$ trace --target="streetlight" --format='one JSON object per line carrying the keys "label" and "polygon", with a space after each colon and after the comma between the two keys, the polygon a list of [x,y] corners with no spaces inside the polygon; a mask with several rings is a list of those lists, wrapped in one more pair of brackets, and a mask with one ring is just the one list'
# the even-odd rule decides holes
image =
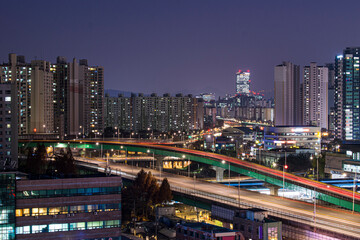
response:
{"label": "streetlight", "polygon": [[353,200],[352,213],[354,213],[355,201],[355,192],[356,188],[357,174],[357,168],[355,168],[354,184],[353,187]]}
{"label": "streetlight", "polygon": [[[155,158],[154,157],[154,152],[152,152],[153,156],[152,163],[152,168],[155,169],[154,162]],[[150,153],[150,149],[149,150],[148,148],[147,153]]]}
{"label": "streetlight", "polygon": [[117,136],[119,142],[119,128],[115,126],[115,130],[117,130]]}
{"label": "streetlight", "polygon": [[283,168],[283,196],[284,198],[285,190],[285,169],[289,168],[288,167],[288,165],[284,165]]}
{"label": "streetlight", "polygon": [[240,173],[238,176],[238,206],[239,210],[241,205],[240,204]]}

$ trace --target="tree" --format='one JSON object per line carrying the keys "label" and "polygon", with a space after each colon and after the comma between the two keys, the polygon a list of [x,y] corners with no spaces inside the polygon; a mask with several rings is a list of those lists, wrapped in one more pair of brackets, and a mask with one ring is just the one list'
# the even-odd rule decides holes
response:
{"label": "tree", "polygon": [[158,202],[161,203],[170,202],[172,199],[173,198],[171,189],[170,188],[169,182],[168,182],[167,178],[164,178],[160,187],[158,197]]}
{"label": "tree", "polygon": [[[287,155],[286,161],[286,165],[288,165],[288,172],[305,171],[312,167],[310,160],[310,154],[306,153],[305,154],[301,153],[301,154],[294,155],[294,154]],[[282,157],[278,160],[277,165],[280,166],[284,166],[285,164],[285,157]]]}
{"label": "tree", "polygon": [[313,168],[316,169],[318,167],[319,178],[324,178],[325,176],[325,168],[326,158],[326,154],[324,153],[320,154],[320,155],[313,158],[312,163]]}
{"label": "tree", "polygon": [[45,173],[47,168],[47,154],[45,146],[42,144],[38,144],[36,148],[35,153],[32,148],[28,148],[28,155],[26,160],[25,169],[27,173],[36,175]]}
{"label": "tree", "polygon": [[54,171],[57,173],[55,174],[66,175],[74,175],[78,172],[77,171],[74,161],[74,158],[71,151],[70,147],[68,146],[66,150],[67,151],[61,150],[60,154],[55,156],[54,169],[55,167]]}
{"label": "tree", "polygon": [[165,178],[160,188],[155,177],[149,172],[145,172],[142,168],[142,170],[138,172],[133,184],[123,190],[123,213],[124,219],[129,218],[131,211],[134,216],[146,219],[153,217],[153,210],[155,205],[168,201],[172,199],[170,188],[168,181]]}

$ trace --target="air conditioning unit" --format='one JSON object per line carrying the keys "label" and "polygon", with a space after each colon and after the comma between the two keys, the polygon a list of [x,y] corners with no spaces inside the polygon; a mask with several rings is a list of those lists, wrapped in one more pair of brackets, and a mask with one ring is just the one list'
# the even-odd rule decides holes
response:
{"label": "air conditioning unit", "polygon": [[53,215],[53,218],[57,218],[57,215]]}

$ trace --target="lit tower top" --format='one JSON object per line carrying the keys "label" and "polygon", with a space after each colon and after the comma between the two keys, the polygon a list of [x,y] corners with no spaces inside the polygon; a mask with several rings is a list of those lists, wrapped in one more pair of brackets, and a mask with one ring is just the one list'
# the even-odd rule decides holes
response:
{"label": "lit tower top", "polygon": [[244,95],[248,95],[250,92],[250,81],[251,83],[250,76],[250,70],[247,70],[246,72],[239,70],[236,74],[236,93],[239,94]]}

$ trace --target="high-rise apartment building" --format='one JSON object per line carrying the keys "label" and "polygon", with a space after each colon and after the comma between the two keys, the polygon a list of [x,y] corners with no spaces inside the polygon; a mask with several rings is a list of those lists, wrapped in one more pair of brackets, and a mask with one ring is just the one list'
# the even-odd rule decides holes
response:
{"label": "high-rise apartment building", "polygon": [[15,54],[9,54],[9,62],[0,65],[0,83],[14,82],[16,85],[17,93],[14,95],[18,104],[18,112],[17,116],[18,122],[18,134],[51,133],[57,133],[62,137],[79,135],[79,133],[89,134],[91,133],[98,134],[102,133],[104,127],[103,116],[104,71],[103,67],[95,66],[88,66],[87,60],[83,59],[78,63],[74,58],[72,62],[67,62],[65,57],[58,57],[55,65],[43,60],[34,60],[26,64],[24,56],[18,56]]}
{"label": "high-rise apartment building", "polygon": [[328,63],[324,65],[328,68],[328,115],[328,129],[334,136],[335,130],[335,83],[335,64],[333,63]]}
{"label": "high-rise apartment building", "polygon": [[178,94],[175,97],[165,93],[162,97],[152,93],[151,96],[138,95],[132,94],[132,97],[124,97],[121,95],[117,97],[113,97],[105,96],[105,111],[106,127],[118,128],[122,130],[134,131],[136,132],[144,130],[156,130],[161,132],[172,131],[186,131],[199,129],[203,128],[204,115],[203,104],[203,100],[192,97],[191,95],[185,96]]}
{"label": "high-rise apartment building", "polygon": [[275,126],[294,125],[301,125],[302,123],[301,109],[300,96],[300,77],[299,66],[294,64],[290,62],[282,62],[284,63],[275,67],[274,75],[275,93],[274,91],[275,109]]}
{"label": "high-rise apartment building", "polygon": [[18,143],[17,112],[17,94],[16,83],[14,82],[12,83],[8,82],[6,83],[0,83],[0,171],[7,170],[12,170],[17,168],[18,152]]}
{"label": "high-rise apartment building", "polygon": [[80,132],[98,134],[102,133],[104,126],[104,68],[99,66],[88,66],[88,63],[86,59],[81,59],[79,62],[80,67],[79,74],[80,110],[81,113],[79,118],[80,122]]}
{"label": "high-rise apartment building", "polygon": [[79,108],[79,65],[74,58],[72,63],[67,62],[65,57],[57,57],[57,63],[52,65],[52,71],[54,75],[54,113],[55,115],[54,130],[62,136],[73,135],[77,135],[80,129],[79,118],[80,113]]}
{"label": "high-rise apartment building", "polygon": [[343,51],[343,55],[337,56],[335,63],[335,98],[336,110],[335,114],[336,124],[335,128],[337,137],[346,140],[360,140],[360,101],[360,73],[359,69],[360,63],[360,47],[348,47]]}
{"label": "high-rise apartment building", "polygon": [[16,54],[9,54],[9,63],[3,63],[0,67],[1,72],[0,75],[0,83],[6,83],[10,82],[12,83],[16,83],[17,92],[16,96],[18,105],[18,114],[17,116],[19,125],[18,128],[18,134],[25,134],[30,133],[31,102],[32,80],[32,68],[30,64],[26,64],[24,56],[16,56]]}
{"label": "high-rise apartment building", "polygon": [[342,139],[343,139],[343,77],[344,79],[343,72],[343,57],[342,55],[338,55],[335,59],[335,78],[334,89],[335,87],[334,96],[334,109],[335,131],[335,138]]}
{"label": "high-rise apartment building", "polygon": [[305,66],[303,70],[303,91],[302,95],[303,101],[303,124],[315,126],[327,129],[328,127],[328,67],[318,66],[315,62],[311,62],[309,66]]}
{"label": "high-rise apartment building", "polygon": [[248,95],[250,92],[250,72],[248,69],[246,72],[239,70],[236,74],[236,93],[242,95]]}
{"label": "high-rise apartment building", "polygon": [[47,133],[53,133],[54,127],[54,110],[53,93],[54,95],[53,86],[53,75],[50,69],[51,67],[51,63],[46,61],[39,60],[31,61],[32,73],[32,82],[30,100],[31,104],[30,119],[30,132]]}

